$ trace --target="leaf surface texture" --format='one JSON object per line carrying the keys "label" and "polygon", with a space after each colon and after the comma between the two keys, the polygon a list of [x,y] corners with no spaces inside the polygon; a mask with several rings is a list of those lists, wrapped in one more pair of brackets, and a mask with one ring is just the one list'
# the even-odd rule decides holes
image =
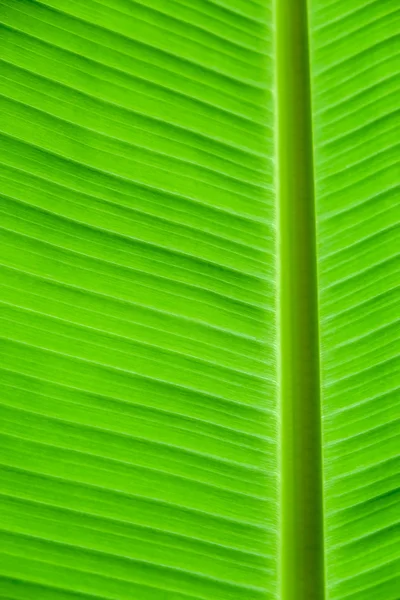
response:
{"label": "leaf surface texture", "polygon": [[225,599],[258,600],[276,595],[276,513],[277,509],[275,312],[276,295],[272,115],[272,41],[269,6],[233,0],[226,2],[148,1],[1,0],[1,265],[1,512],[1,595],[13,598],[80,598],[165,600]]}
{"label": "leaf surface texture", "polygon": [[399,594],[399,482],[399,359],[400,349],[399,238],[399,194],[398,141],[399,121],[398,102],[399,86],[398,75],[400,16],[397,3],[390,0],[383,2],[321,2],[311,2],[310,12],[315,171],[319,281],[322,396],[327,594],[328,599],[369,600],[395,600]]}
{"label": "leaf surface texture", "polygon": [[[15,600],[129,600],[265,600],[279,597],[279,442],[279,354],[278,190],[276,172],[276,109],[273,2],[264,0],[0,0],[0,188],[0,344],[1,348],[0,447],[0,597]],[[399,587],[399,312],[398,65],[399,10],[397,1],[309,0],[309,28],[318,279],[326,585],[326,600],[397,600]]]}

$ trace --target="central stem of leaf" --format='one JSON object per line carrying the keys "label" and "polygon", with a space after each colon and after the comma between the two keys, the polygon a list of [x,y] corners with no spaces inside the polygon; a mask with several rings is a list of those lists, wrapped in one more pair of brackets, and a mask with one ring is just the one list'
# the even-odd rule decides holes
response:
{"label": "central stem of leaf", "polygon": [[320,600],[324,598],[324,570],[323,537],[320,391],[315,223],[311,111],[310,99],[307,11],[306,0],[275,0],[275,19],[277,70],[276,79],[277,144],[277,181],[279,193],[279,208],[278,247],[280,282],[279,307],[280,357],[280,398],[281,412],[280,451],[281,469],[280,578],[280,600]]}

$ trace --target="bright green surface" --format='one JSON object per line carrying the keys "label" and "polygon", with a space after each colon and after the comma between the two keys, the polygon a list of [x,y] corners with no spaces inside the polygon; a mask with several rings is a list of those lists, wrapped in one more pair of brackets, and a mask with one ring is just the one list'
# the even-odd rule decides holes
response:
{"label": "bright green surface", "polygon": [[396,600],[400,593],[399,476],[400,405],[399,400],[400,303],[399,282],[399,153],[398,82],[400,14],[397,0],[332,2],[313,0],[311,6],[312,77],[314,110],[315,164],[322,362],[322,401],[323,409],[327,594],[328,600]]}
{"label": "bright green surface", "polygon": [[[326,600],[398,600],[400,583],[398,424],[399,278],[398,102],[399,18],[396,0],[309,0],[309,32],[304,17],[305,2],[281,1],[274,15],[271,0],[0,0],[0,318],[1,322],[0,409],[0,598],[15,600],[313,600],[322,596],[320,456],[322,450]],[[311,44],[312,112],[307,90],[307,36]],[[323,445],[319,439],[319,357],[321,361]],[[316,220],[317,258],[314,243],[314,215]]]}
{"label": "bright green surface", "polygon": [[94,0],[0,0],[1,50],[1,379],[0,597],[56,600],[85,597],[119,600],[258,600],[275,597],[277,558],[275,260],[272,113],[272,40],[269,11],[254,2],[162,1]]}

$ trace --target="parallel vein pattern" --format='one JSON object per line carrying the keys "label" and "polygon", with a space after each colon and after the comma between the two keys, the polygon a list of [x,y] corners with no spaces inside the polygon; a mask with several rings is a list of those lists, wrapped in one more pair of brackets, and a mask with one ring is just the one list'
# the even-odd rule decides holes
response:
{"label": "parallel vein pattern", "polygon": [[345,4],[335,1],[312,0],[310,14],[312,81],[313,91],[318,251],[322,369],[327,595],[329,600],[394,600],[399,597],[400,581],[399,492],[400,476],[399,453],[400,417],[399,390],[400,312],[399,273],[399,176],[398,161],[399,115],[398,111],[399,83],[398,76],[400,17],[398,3],[394,0],[379,1],[351,0]]}
{"label": "parallel vein pattern", "polygon": [[272,47],[269,3],[239,0],[20,0],[0,0],[1,53],[0,57],[1,233],[0,256],[1,357],[0,596],[15,600],[93,598],[108,600],[260,600],[276,596],[276,522],[275,223],[273,185]]}

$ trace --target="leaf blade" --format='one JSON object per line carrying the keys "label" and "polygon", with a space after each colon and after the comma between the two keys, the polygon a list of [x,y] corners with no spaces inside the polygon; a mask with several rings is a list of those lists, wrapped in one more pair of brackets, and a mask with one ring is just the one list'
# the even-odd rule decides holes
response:
{"label": "leaf blade", "polygon": [[310,10],[312,51],[311,56],[313,91],[317,220],[322,360],[322,404],[324,447],[325,513],[328,598],[397,598],[395,569],[398,515],[394,509],[399,482],[399,470],[396,437],[399,433],[399,420],[397,375],[399,299],[397,276],[398,203],[397,199],[398,174],[393,167],[397,141],[393,133],[398,123],[392,92],[398,85],[393,77],[397,51],[392,54],[394,40],[398,32],[398,10],[394,2],[361,4],[355,1],[343,12],[339,3],[312,3]]}
{"label": "leaf blade", "polygon": [[161,598],[269,598],[276,594],[276,432],[274,212],[271,121],[272,101],[272,67],[266,9],[249,8],[251,19],[241,15],[242,3],[201,3],[197,12],[177,0],[172,11],[162,2],[33,2],[1,0],[2,53],[1,58],[2,213],[1,276],[2,367],[1,504],[4,511],[1,593],[20,598],[39,593],[44,597]]}

